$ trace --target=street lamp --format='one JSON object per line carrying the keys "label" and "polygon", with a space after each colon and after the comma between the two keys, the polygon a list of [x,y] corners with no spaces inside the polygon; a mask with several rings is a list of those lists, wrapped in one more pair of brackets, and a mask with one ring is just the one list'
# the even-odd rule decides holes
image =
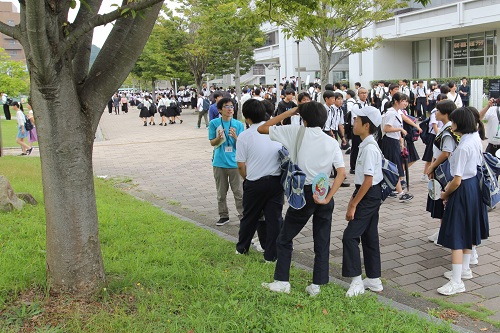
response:
{"label": "street lamp", "polygon": [[297,82],[297,92],[300,93],[301,84],[300,83],[300,48],[299,43],[300,45],[300,40],[296,40],[295,42],[297,45]]}
{"label": "street lamp", "polygon": [[174,86],[175,94],[177,94],[177,80],[179,80],[179,78],[171,78],[171,80],[174,80]]}

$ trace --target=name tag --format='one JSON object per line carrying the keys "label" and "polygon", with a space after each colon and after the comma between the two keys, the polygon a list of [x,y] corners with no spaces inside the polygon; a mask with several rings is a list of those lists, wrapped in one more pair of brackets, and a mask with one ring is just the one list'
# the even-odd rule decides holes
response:
{"label": "name tag", "polygon": [[231,146],[226,146],[225,149],[225,153],[232,153],[233,151],[233,147]]}

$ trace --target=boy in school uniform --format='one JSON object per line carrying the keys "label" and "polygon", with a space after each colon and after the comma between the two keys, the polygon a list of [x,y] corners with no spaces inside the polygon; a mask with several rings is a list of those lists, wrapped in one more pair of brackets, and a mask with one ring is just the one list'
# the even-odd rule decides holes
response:
{"label": "boy in school uniform", "polygon": [[[381,203],[381,182],[383,178],[382,169],[382,156],[375,139],[373,135],[381,124],[382,118],[379,110],[374,107],[366,106],[356,111],[353,131],[355,135],[359,135],[362,141],[359,147],[359,153],[356,161],[354,182],[356,188],[349,202],[346,214],[346,219],[348,223],[343,235],[343,252],[342,275],[346,277],[352,277],[352,282],[345,296],[351,297],[364,293],[365,289],[380,292],[383,288],[380,278],[381,274],[381,263],[378,231],[379,211]],[[362,240],[364,263],[367,278],[363,280],[361,276],[362,272],[359,245]]]}

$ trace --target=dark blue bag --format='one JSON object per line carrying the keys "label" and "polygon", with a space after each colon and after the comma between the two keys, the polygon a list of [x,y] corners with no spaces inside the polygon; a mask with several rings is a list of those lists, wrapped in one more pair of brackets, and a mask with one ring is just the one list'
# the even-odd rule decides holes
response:
{"label": "dark blue bag", "polygon": [[435,170],[434,171],[434,178],[439,182],[443,189],[444,189],[449,182],[454,178],[451,174],[449,161],[447,158],[444,162],[437,166]]}
{"label": "dark blue bag", "polygon": [[495,168],[499,168],[500,164],[500,160],[489,153],[483,153],[482,165],[477,166],[478,171],[477,176],[479,180],[480,187],[483,203],[490,208],[494,208],[500,201],[500,190],[497,177],[499,176],[492,170]]}
{"label": "dark blue bag", "polygon": [[382,166],[383,179],[380,184],[381,184],[381,188],[382,194],[381,199],[382,203],[389,195],[391,193],[396,189],[396,186],[399,181],[399,171],[396,164],[386,159],[383,155],[378,145],[374,142],[368,143],[376,146],[381,154],[382,158],[381,164]]}
{"label": "dark blue bag", "polygon": [[[306,203],[304,192],[304,187],[306,176],[297,164],[295,164],[289,155],[287,150],[283,147],[279,153],[280,156],[282,173],[281,178],[284,193],[290,206],[295,209],[300,209],[304,207]],[[305,132],[305,128],[301,126],[298,133],[295,149],[295,155],[293,159],[297,160],[298,152]]]}

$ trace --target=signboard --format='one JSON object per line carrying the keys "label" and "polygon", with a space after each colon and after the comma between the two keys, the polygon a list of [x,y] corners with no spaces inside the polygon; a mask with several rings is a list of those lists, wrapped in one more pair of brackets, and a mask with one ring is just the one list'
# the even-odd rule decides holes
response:
{"label": "signboard", "polygon": [[[485,47],[485,43],[484,39],[477,39],[467,42],[466,38],[461,40],[455,40],[453,44],[453,58],[464,58],[471,57],[484,56]],[[469,49],[469,54],[468,54],[468,47]]]}
{"label": "signboard", "polygon": [[500,98],[500,79],[493,79],[489,81],[489,92],[490,98]]}

